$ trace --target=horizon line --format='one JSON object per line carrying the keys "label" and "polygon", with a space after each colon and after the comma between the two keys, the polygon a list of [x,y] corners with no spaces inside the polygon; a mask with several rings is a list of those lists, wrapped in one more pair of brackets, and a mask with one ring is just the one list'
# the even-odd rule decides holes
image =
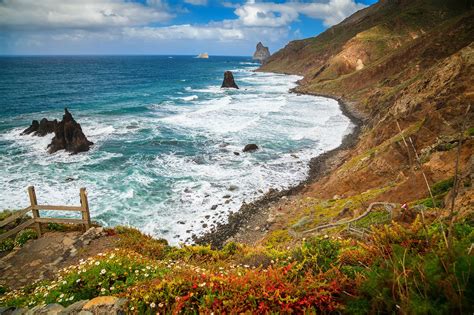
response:
{"label": "horizon line", "polygon": [[[72,56],[70,57],[91,56],[197,56],[200,54],[0,54],[0,57],[65,57]],[[208,54],[209,56],[220,57],[252,57],[252,55],[220,55]]]}

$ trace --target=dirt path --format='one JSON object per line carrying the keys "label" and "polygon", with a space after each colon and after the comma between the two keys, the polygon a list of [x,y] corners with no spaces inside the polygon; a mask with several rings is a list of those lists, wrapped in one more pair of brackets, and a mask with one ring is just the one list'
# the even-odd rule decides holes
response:
{"label": "dirt path", "polygon": [[5,286],[12,289],[16,289],[40,280],[53,278],[60,269],[76,263],[82,258],[88,257],[113,248],[115,244],[115,237],[106,235],[101,228],[91,228],[86,233],[78,232],[48,232],[38,239],[27,242],[23,247],[15,249],[7,255],[0,259],[0,285]]}

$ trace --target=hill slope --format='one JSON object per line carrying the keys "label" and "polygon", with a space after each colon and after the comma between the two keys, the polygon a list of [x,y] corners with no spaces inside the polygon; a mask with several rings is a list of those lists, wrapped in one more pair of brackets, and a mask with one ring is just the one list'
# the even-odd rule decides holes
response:
{"label": "hill slope", "polygon": [[[401,137],[397,122],[402,130],[409,130],[417,154],[422,157],[423,168],[430,184],[454,176],[455,145],[462,122],[467,124],[466,129],[473,126],[472,110],[466,115],[467,106],[473,99],[474,85],[473,74],[474,46],[474,11],[467,1],[452,1],[420,0],[414,1],[386,0],[356,13],[338,25],[331,28],[317,37],[289,43],[285,48],[275,54],[259,70],[303,74],[304,78],[296,92],[329,95],[343,100],[351,111],[365,121],[365,127],[355,148],[346,152],[342,159],[343,163],[327,177],[312,186],[313,195],[328,198],[335,195],[352,195],[377,187],[389,185],[393,186],[382,196],[386,201],[403,202],[426,197],[427,190],[410,144],[407,148]],[[468,173],[472,153],[473,141],[471,137],[463,143],[461,153],[461,169]],[[471,195],[469,205],[473,206]]]}

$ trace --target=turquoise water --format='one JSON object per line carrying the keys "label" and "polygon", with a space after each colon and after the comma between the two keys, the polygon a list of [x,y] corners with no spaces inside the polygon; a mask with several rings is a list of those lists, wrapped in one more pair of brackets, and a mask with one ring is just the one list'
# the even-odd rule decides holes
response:
{"label": "turquoise water", "polygon": [[[343,137],[352,127],[348,118],[342,114],[335,100],[287,93],[301,77],[252,72],[258,66],[246,57],[212,57],[206,60],[183,56],[106,56],[98,57],[0,57],[0,208],[16,208],[28,206],[26,187],[35,184],[39,202],[51,204],[78,204],[79,187],[87,187],[93,220],[105,225],[131,225],[175,243],[185,241],[192,234],[199,234],[211,228],[217,222],[224,222],[230,212],[237,211],[243,202],[253,200],[272,188],[280,189],[294,185],[306,177],[310,158],[339,145]],[[45,150],[53,135],[42,138],[19,135],[35,118],[61,119],[64,107],[68,107],[88,138],[95,143],[89,152],[73,155],[62,152],[50,155]],[[223,90],[219,88],[225,70],[232,70],[240,90]],[[258,152],[236,155],[247,143],[257,143],[261,148]],[[53,215],[68,216],[73,214],[57,212]]]}

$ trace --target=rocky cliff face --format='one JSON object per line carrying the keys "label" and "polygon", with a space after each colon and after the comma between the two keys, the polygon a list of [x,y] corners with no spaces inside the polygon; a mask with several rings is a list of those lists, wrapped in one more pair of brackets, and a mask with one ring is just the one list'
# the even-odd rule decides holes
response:
{"label": "rocky cliff face", "polygon": [[261,64],[265,63],[267,59],[271,56],[269,51],[268,47],[266,47],[260,42],[259,42],[256,47],[256,50],[253,56],[253,60],[258,60]]}
{"label": "rocky cliff face", "polygon": [[[289,43],[285,48],[272,55],[260,70],[305,75],[296,92],[329,95],[344,101],[350,111],[365,122],[358,142],[353,148],[342,152],[340,161],[326,177],[312,185],[307,193],[316,197],[331,198],[335,195],[350,196],[378,187],[387,187],[386,191],[377,199],[396,202],[411,201],[426,197],[428,193],[421,170],[425,171],[429,184],[453,177],[456,157],[461,132],[460,168],[462,174],[468,173],[474,145],[473,136],[467,131],[474,126],[473,108],[468,112],[468,105],[474,101],[474,10],[468,1],[445,2],[430,0],[402,1],[386,0],[360,11],[316,37]],[[474,199],[467,183],[460,191],[459,203],[465,207],[474,206]]]}

